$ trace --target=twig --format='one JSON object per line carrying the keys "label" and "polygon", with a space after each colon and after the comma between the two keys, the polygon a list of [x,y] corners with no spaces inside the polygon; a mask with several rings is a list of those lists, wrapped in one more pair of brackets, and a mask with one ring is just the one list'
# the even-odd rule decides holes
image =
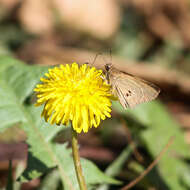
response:
{"label": "twig", "polygon": [[174,140],[174,136],[172,136],[169,140],[168,142],[163,149],[159,154],[155,160],[151,163],[145,171],[141,173],[141,175],[127,185],[120,189],[123,190],[127,190],[134,186],[135,185],[143,178],[148,174],[146,173],[149,173],[152,168],[158,163],[164,154],[168,149],[171,144],[172,144]]}

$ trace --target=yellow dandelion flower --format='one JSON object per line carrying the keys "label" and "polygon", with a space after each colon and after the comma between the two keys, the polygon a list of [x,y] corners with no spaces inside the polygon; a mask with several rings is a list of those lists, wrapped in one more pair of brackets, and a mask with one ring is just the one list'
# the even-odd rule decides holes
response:
{"label": "yellow dandelion flower", "polygon": [[71,121],[74,130],[79,133],[82,131],[87,132],[92,126],[97,127],[99,126],[101,120],[103,120],[107,117],[111,117],[110,112],[111,112],[110,87],[104,80],[102,71],[84,64],[80,67],[75,63],[69,65],[60,65],[60,67],[54,67],[53,69],[49,69],[49,72],[45,74],[46,78],[41,78],[42,84],[38,84],[34,90],[37,94],[37,106],[44,104],[44,108],[42,114],[46,122],[48,121],[52,124],[56,123],[58,125],[63,124],[67,125]]}

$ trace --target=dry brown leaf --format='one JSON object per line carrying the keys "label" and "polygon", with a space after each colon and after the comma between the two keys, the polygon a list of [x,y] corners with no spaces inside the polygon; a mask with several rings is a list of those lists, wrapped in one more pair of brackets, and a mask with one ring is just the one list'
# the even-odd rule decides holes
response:
{"label": "dry brown leaf", "polygon": [[30,0],[25,0],[22,4],[19,11],[19,17],[22,24],[25,29],[30,32],[36,34],[42,34],[51,32],[53,28],[53,19],[51,10],[49,6],[48,1]]}
{"label": "dry brown leaf", "polygon": [[20,0],[0,0],[0,5],[4,7],[5,8],[10,10],[11,9],[20,2],[22,1]]}
{"label": "dry brown leaf", "polygon": [[151,0],[119,0],[122,1],[126,6],[132,5],[137,11],[140,14],[145,17],[145,21],[150,31],[157,36],[165,40],[169,40],[168,39],[172,41],[177,38],[178,41],[183,41],[184,47],[189,47],[190,45],[190,21],[189,2],[186,0],[161,0],[157,1]]}
{"label": "dry brown leaf", "polygon": [[56,10],[60,18],[59,18],[64,27],[67,27],[71,29],[89,34],[96,38],[105,39],[111,37],[117,30],[119,26],[120,20],[120,10],[115,0],[103,0],[99,1],[95,0],[76,0],[78,1],[72,0],[53,0],[52,3]]}

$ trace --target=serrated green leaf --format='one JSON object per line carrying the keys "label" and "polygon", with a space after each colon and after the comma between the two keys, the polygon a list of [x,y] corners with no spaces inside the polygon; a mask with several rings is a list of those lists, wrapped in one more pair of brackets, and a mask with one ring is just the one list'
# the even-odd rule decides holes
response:
{"label": "serrated green leaf", "polygon": [[[98,184],[105,183],[116,184],[120,184],[120,182],[108,176],[107,176],[102,172],[90,161],[85,159],[81,159],[81,163],[85,180],[88,185]],[[74,184],[74,189],[79,189],[76,176],[74,171],[75,171],[73,163],[73,160],[71,156],[71,151],[70,149],[66,149],[66,145],[56,144],[54,144],[54,149],[60,161],[63,165],[66,172],[68,176],[72,181],[72,184]]]}
{"label": "serrated green leaf", "polygon": [[59,184],[60,178],[58,170],[57,169],[52,171],[46,176],[45,177],[42,182],[39,189],[42,190],[56,190]]}
{"label": "serrated green leaf", "polygon": [[4,56],[0,56],[0,118],[1,122],[0,127],[0,131],[2,131],[8,127],[16,123],[21,122],[26,122],[26,113],[24,105],[24,101],[32,92],[35,85],[39,79],[40,74],[42,74],[46,69],[45,67],[33,66],[29,66],[15,59]]}

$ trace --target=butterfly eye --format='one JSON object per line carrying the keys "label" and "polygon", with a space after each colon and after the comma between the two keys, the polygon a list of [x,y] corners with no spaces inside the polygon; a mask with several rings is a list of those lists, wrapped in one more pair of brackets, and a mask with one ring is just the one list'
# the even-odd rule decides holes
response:
{"label": "butterfly eye", "polygon": [[111,64],[106,64],[105,67],[106,71],[109,71],[111,67]]}

